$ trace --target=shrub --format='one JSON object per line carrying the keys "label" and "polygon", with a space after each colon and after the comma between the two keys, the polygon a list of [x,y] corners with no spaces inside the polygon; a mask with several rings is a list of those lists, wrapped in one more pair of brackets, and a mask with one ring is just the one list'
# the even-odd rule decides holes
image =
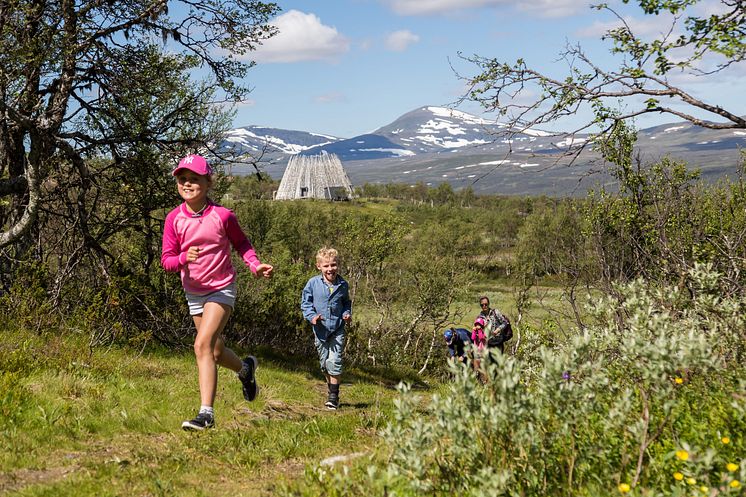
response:
{"label": "shrub", "polygon": [[[707,293],[684,300],[675,288],[652,290],[646,282],[635,281],[618,289],[622,301],[606,298],[594,303],[594,312],[607,316],[607,325],[581,330],[568,340],[523,351],[524,358],[500,354],[485,369],[489,382],[483,387],[468,368],[453,363],[451,370],[454,378],[445,392],[425,402],[402,385],[392,424],[381,434],[391,453],[387,463],[371,466],[364,477],[373,488],[386,488],[389,495],[512,495],[519,496],[576,495],[609,495],[618,492],[646,495],[671,495],[671,475],[678,467],[671,456],[684,435],[690,447],[706,447],[722,433],[737,433],[743,429],[744,405],[728,401],[733,393],[744,396],[743,365],[729,364],[716,342],[741,333],[741,329],[720,325],[737,323],[742,302],[722,301],[717,310],[708,305]],[[694,281],[705,287],[719,276],[699,266],[691,274]],[[695,417],[686,415],[694,398],[708,398]],[[743,460],[743,441],[732,445]],[[352,482],[338,488],[355,489]],[[324,482],[338,481],[328,476]]]}

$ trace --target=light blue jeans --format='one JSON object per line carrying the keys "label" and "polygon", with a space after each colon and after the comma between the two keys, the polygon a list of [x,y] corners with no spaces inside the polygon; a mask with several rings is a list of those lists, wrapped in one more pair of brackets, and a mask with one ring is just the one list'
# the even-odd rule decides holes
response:
{"label": "light blue jeans", "polygon": [[342,374],[342,359],[345,342],[345,335],[343,331],[339,331],[327,337],[326,341],[321,341],[314,335],[315,344],[319,357],[321,370],[326,374],[333,376],[338,376]]}

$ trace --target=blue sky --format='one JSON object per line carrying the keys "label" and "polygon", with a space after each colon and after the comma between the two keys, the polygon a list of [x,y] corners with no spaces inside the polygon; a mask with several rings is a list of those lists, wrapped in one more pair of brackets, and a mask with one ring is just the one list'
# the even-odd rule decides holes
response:
{"label": "blue sky", "polygon": [[[500,0],[326,0],[316,1],[280,0],[281,14],[272,21],[280,30],[280,34],[249,55],[257,61],[257,66],[250,70],[246,80],[253,89],[248,100],[238,107],[234,126],[259,125],[350,137],[368,132],[387,124],[406,112],[425,105],[449,106],[466,90],[453,69],[464,75],[475,75],[476,68],[459,58],[459,53],[495,57],[508,63],[522,57],[532,66],[558,78],[566,75],[567,65],[557,60],[566,43],[579,44],[600,62],[616,67],[608,51],[609,45],[599,39],[605,30],[615,22],[611,15],[590,9],[588,0],[526,0],[519,2]],[[675,75],[675,81],[697,96],[741,114],[746,114],[743,94],[744,62],[713,78],[696,78],[686,75]],[[628,22],[642,33],[656,35],[667,23],[667,19],[644,16],[639,9],[611,1]],[[638,123],[640,127],[678,120],[673,115],[662,119],[647,119]],[[696,6],[700,14],[717,7],[718,3],[707,0]],[[476,114],[481,110],[473,104],[461,104],[459,109]],[[574,125],[571,121],[557,125],[559,130]]]}

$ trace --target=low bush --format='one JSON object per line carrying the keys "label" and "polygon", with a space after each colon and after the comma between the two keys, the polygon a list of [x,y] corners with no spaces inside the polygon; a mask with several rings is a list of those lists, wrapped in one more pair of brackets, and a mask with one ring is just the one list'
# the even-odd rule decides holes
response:
{"label": "low bush", "polygon": [[[518,356],[499,355],[485,369],[487,385],[480,384],[468,367],[452,364],[453,379],[445,392],[426,401],[402,385],[392,423],[381,433],[391,451],[386,460],[348,474],[318,469],[309,473],[310,489],[290,491],[296,495],[351,495],[365,487],[390,495],[505,495],[520,496],[609,495],[620,492],[638,496],[690,495],[694,485],[709,489],[700,496],[741,492],[746,444],[740,436],[746,429],[746,375],[742,363],[733,363],[731,357],[743,351],[725,350],[718,344],[740,342],[743,349],[742,301],[723,299],[714,307],[707,292],[684,298],[675,287],[653,290],[646,282],[636,281],[618,289],[622,301],[606,298],[593,303],[594,312],[616,317],[605,326],[580,330],[568,340],[539,346]],[[719,279],[709,268],[697,266],[690,274],[696,286],[706,289]]]}

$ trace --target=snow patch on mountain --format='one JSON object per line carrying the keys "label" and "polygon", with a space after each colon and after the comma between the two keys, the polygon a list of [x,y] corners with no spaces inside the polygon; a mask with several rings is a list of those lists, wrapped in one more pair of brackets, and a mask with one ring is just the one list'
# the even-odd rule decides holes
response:
{"label": "snow patch on mountain", "polygon": [[360,149],[352,149],[349,151],[353,152],[357,151],[362,152],[370,152],[389,153],[395,156],[413,156],[417,154],[409,150],[394,148],[362,148]]}
{"label": "snow patch on mountain", "polygon": [[340,139],[337,137],[332,136],[318,133],[309,132],[309,134],[313,136],[317,136],[328,140],[330,141],[326,143],[334,142]]}
{"label": "snow patch on mountain", "polygon": [[248,126],[228,131],[223,137],[222,146],[234,153],[240,154],[250,152],[267,152],[280,153],[288,155],[294,155],[314,147],[335,143],[339,139],[329,135],[323,134],[279,129],[256,126]]}
{"label": "snow patch on mountain", "polygon": [[506,126],[503,124],[492,122],[464,112],[452,109],[430,106],[425,108],[433,114],[433,115],[444,118],[455,118],[465,123],[485,125],[491,125]]}
{"label": "snow patch on mountain", "polygon": [[556,146],[560,148],[569,147],[575,145],[580,145],[587,141],[587,138],[572,137],[568,137],[560,142],[555,143]]}
{"label": "snow patch on mountain", "polygon": [[553,136],[555,133],[527,128],[528,129],[523,129],[518,132],[534,137],[544,137]]}
{"label": "snow patch on mountain", "polygon": [[308,147],[304,147],[293,143],[288,143],[277,137],[269,135],[259,135],[245,128],[239,128],[231,131],[227,133],[224,139],[229,142],[244,144],[248,148],[252,150],[259,150],[258,146],[246,140],[248,138],[271,145],[283,152],[289,154],[296,154]]}
{"label": "snow patch on mountain", "polygon": [[424,143],[438,146],[449,149],[454,148],[459,148],[471,145],[490,143],[483,139],[476,139],[472,140],[462,139],[455,140],[444,137],[442,137],[429,134],[422,136],[418,136],[417,139]]}

